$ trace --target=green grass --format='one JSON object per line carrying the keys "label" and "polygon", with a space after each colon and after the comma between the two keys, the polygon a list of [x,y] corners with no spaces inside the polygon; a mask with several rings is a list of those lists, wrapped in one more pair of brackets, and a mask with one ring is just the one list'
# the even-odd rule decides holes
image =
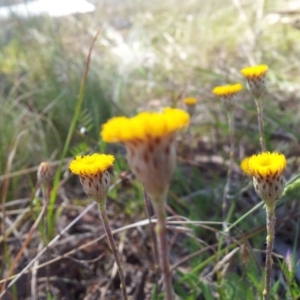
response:
{"label": "green grass", "polygon": [[[220,84],[240,82],[245,83],[239,71],[242,67],[256,63],[268,64],[268,88],[263,100],[266,139],[268,149],[285,153],[289,160],[287,179],[298,173],[300,108],[297,97],[300,84],[298,62],[300,30],[294,27],[292,22],[274,22],[274,12],[286,7],[287,2],[281,0],[251,1],[201,1],[192,0],[185,2],[174,0],[146,2],[137,0],[125,2],[114,8],[104,3],[92,14],[53,20],[41,16],[29,20],[13,18],[1,23],[0,54],[0,176],[23,170],[25,174],[11,177],[7,194],[4,193],[4,178],[0,177],[0,187],[6,203],[34,193],[35,175],[29,168],[38,166],[41,161],[55,161],[80,154],[99,151],[115,153],[117,158],[114,171],[115,180],[123,170],[128,170],[122,146],[108,146],[100,141],[99,132],[102,123],[114,115],[132,115],[139,110],[154,109],[169,105],[183,107],[182,97],[192,95],[200,99],[191,129],[194,158],[190,163],[187,137],[182,134],[178,147],[179,159],[167,203],[178,214],[195,221],[222,221],[221,199],[225,182],[229,152],[228,127],[224,108],[211,92],[213,87]],[[184,236],[180,242],[186,250],[185,256],[196,252],[204,246],[198,239],[215,246],[192,258],[175,271],[175,292],[183,299],[250,299],[259,299],[263,289],[263,263],[257,261],[261,256],[258,249],[264,249],[265,229],[265,211],[260,207],[231,230],[231,234],[237,241],[231,240],[229,249],[219,242],[221,226],[212,224],[210,228],[198,225],[184,225],[192,230],[193,236]],[[235,183],[228,222],[234,223],[258,203],[252,189],[239,193],[248,184],[238,169],[239,162],[245,156],[259,151],[259,139],[254,101],[246,90],[240,94],[236,104],[235,125]],[[136,181],[131,181],[129,186],[119,186],[111,192],[110,197],[123,221],[133,222],[144,218],[142,190]],[[289,233],[290,244],[296,254],[298,240],[290,229],[297,215],[292,214],[299,209],[299,181],[290,185],[279,203],[279,234]],[[288,280],[287,289],[276,277],[272,299],[298,299],[300,290],[293,274],[287,274],[284,258],[280,256],[276,265]],[[51,236],[57,233],[57,226],[65,213],[63,204],[56,204],[56,194],[53,194],[48,222]],[[240,250],[217,271],[207,277],[217,263],[232,250],[245,243],[251,253],[245,264]],[[101,27],[100,33],[94,45],[84,91],[80,92],[80,85],[84,76],[88,51],[95,33]],[[4,254],[7,262],[11,262],[14,257],[8,250],[9,241],[6,241]],[[65,164],[56,181],[57,188],[66,167]],[[7,169],[8,161],[14,150],[16,151],[11,164]],[[80,133],[82,126],[88,129],[87,136]],[[17,230],[28,230],[19,224]],[[14,221],[18,215],[12,214],[10,218]],[[2,272],[11,264],[5,263]],[[233,268],[226,270],[231,262]],[[289,213],[293,222],[288,221]]]}

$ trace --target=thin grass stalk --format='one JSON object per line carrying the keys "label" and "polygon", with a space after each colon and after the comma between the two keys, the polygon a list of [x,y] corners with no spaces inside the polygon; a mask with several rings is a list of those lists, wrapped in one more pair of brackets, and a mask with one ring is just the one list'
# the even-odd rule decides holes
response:
{"label": "thin grass stalk", "polygon": [[112,233],[110,228],[108,219],[106,211],[106,201],[102,201],[101,203],[98,203],[99,213],[100,211],[101,218],[103,222],[110,247],[116,262],[120,279],[121,282],[120,287],[122,291],[123,297],[124,300],[127,300],[128,298],[126,290],[125,279],[123,272],[123,266],[122,266],[118,251],[117,250]]}
{"label": "thin grass stalk", "polygon": [[[34,270],[32,271],[31,280],[31,285],[30,283],[31,291],[31,300],[38,300],[37,285],[37,270],[39,263],[38,259],[34,264],[33,266]],[[41,241],[38,246],[37,249],[38,253],[42,248],[43,246],[43,242]]]}
{"label": "thin grass stalk", "polygon": [[255,101],[257,110],[258,128],[259,128],[260,140],[261,148],[264,153],[266,151],[266,147],[264,131],[263,116],[263,108],[262,104],[261,99],[260,97],[255,97]]}
{"label": "thin grass stalk", "polygon": [[[26,239],[23,244],[17,255],[13,261],[10,267],[6,276],[5,282],[3,284],[1,288],[1,292],[0,297],[2,297],[5,293],[7,291],[6,287],[7,281],[8,283],[9,278],[13,272],[15,267],[20,259],[25,249],[29,243],[31,239],[33,234],[38,226],[42,218],[43,217],[47,207],[46,202],[44,202],[44,204],[40,213],[38,217],[32,226],[28,234]],[[8,287],[9,287],[13,284],[11,282]]]}
{"label": "thin grass stalk", "polygon": [[[260,208],[260,207],[264,205],[266,203],[263,201],[261,201],[249,210],[233,223],[224,231],[227,232],[228,232],[235,227],[241,222],[245,219],[250,215]],[[291,188],[293,188],[293,184],[296,184],[300,177],[300,173],[298,174],[297,174],[286,182],[284,190],[282,194],[283,197],[287,191]],[[253,184],[251,183],[248,185],[250,186]],[[245,189],[242,189],[239,193],[243,190]],[[247,185],[246,190],[248,187]]]}
{"label": "thin grass stalk", "polygon": [[[231,229],[235,227],[247,217],[253,213],[255,211],[265,204],[265,202],[263,201],[261,201],[243,215],[233,223],[229,226],[225,232],[229,232]],[[297,181],[300,177],[300,173],[290,179],[286,182],[284,190],[282,194],[283,197],[287,191],[291,188],[293,188],[293,184],[297,183]]]}
{"label": "thin grass stalk", "polygon": [[[60,232],[50,241],[46,247],[45,247],[39,252],[37,254],[27,265],[27,266],[23,268],[23,270],[16,275],[14,276],[7,276],[5,280],[0,281],[0,283],[3,283],[7,281],[7,280],[11,280],[7,287],[5,291],[2,291],[0,295],[0,300],[2,296],[3,296],[7,289],[11,287],[22,275],[32,271],[32,266],[47,250],[47,249],[52,247],[70,228],[75,224],[90,210],[96,205],[96,202],[93,202],[87,207],[73,220]],[[46,263],[42,264],[39,265],[39,268],[43,267],[55,261],[56,261],[56,259],[52,260]],[[115,183],[115,184],[111,186],[110,190],[114,188],[117,184],[121,182],[121,180],[120,180]],[[120,232],[117,230],[113,231],[116,232]],[[101,237],[98,239],[100,240],[103,238]],[[130,225],[128,229],[132,228],[130,227]],[[94,241],[92,241],[93,245]],[[1,243],[1,238],[0,241]]]}
{"label": "thin grass stalk", "polygon": [[275,204],[273,205],[266,205],[266,219],[267,233],[267,237],[266,242],[267,240],[266,251],[266,259],[265,266],[266,270],[265,277],[265,287],[263,293],[263,300],[268,300],[270,295],[271,276],[272,266],[272,253],[274,240],[275,224],[276,219],[275,216]]}
{"label": "thin grass stalk", "polygon": [[[49,265],[68,257],[74,254],[79,251],[84,249],[102,240],[107,236],[104,234],[99,237],[76,248],[62,255],[56,257],[49,261],[45,263],[39,264],[38,269],[42,268],[49,264]],[[8,278],[11,282],[9,283],[8,287],[10,287],[23,275],[33,271],[34,270],[33,266],[34,262],[40,258],[45,252],[46,248],[44,248],[38,253],[36,257],[32,259],[28,265],[19,273]],[[96,205],[96,202],[93,202],[86,208],[69,224],[51,241],[47,247],[50,248],[54,246],[55,242],[67,232],[78,220]],[[111,234],[116,234],[130,229],[142,226],[149,226],[149,220],[145,219],[113,230]],[[231,249],[236,246],[251,238],[264,230],[262,228],[258,228],[258,230],[251,231],[250,233],[244,235],[235,242],[234,240],[229,247]],[[203,262],[196,266],[191,272],[193,274],[198,274],[200,270],[209,264],[216,260],[216,253]],[[185,275],[180,279],[179,283],[181,283],[188,279],[188,275]],[[226,252],[226,248],[221,249],[221,254]],[[218,246],[217,242],[216,244],[209,246],[213,248]],[[297,214],[293,216],[294,218],[300,216],[298,212]],[[4,282],[6,279],[4,280],[0,280],[0,284]],[[4,294],[0,294],[0,300],[3,295]],[[286,222],[286,219],[283,219],[282,222]],[[152,220],[153,222],[157,222],[157,220]]]}
{"label": "thin grass stalk", "polygon": [[[191,130],[191,126],[189,126],[186,131],[186,134],[189,145],[190,145],[189,150],[189,155],[188,159],[191,161],[193,161],[194,156],[193,139]],[[192,179],[191,177],[190,179]]]}
{"label": "thin grass stalk", "polygon": [[[49,240],[48,227],[47,216],[48,210],[47,208],[50,200],[50,196],[51,188],[49,184],[43,183],[41,185],[43,198],[43,202],[46,207],[43,219],[44,223],[44,239],[45,245],[48,245]],[[50,295],[50,289],[49,274],[50,272],[48,264],[46,267],[46,289],[47,295]],[[49,253],[47,250],[46,253],[45,253],[47,261],[49,260]]]}
{"label": "thin grass stalk", "polygon": [[231,110],[227,112],[227,117],[229,132],[230,147],[229,160],[229,164],[227,174],[227,179],[223,194],[222,205],[223,225],[223,229],[225,232],[227,228],[227,224],[228,204],[228,200],[230,192],[232,180],[233,167],[234,163],[234,127],[233,114],[233,110],[232,112]]}
{"label": "thin grass stalk", "polygon": [[[228,213],[228,203],[231,186],[232,182],[232,178],[234,159],[234,128],[233,115],[234,117],[233,108],[231,105],[227,105],[227,118],[229,133],[230,148],[229,159],[229,164],[227,174],[227,178],[226,183],[224,189],[222,200],[222,211],[223,227],[223,231],[226,232],[228,227],[227,225]],[[222,282],[223,276],[219,269],[216,271],[217,279],[219,296],[221,300],[224,299],[224,294],[222,286]],[[218,242],[218,248],[217,253],[221,253],[220,252],[224,239],[226,240],[226,253],[229,248],[229,240],[225,235],[221,235]],[[219,255],[217,255],[217,259],[219,259]]]}
{"label": "thin grass stalk", "polygon": [[151,220],[152,213],[151,204],[149,196],[145,190],[143,191],[144,195],[144,200],[146,211],[147,216],[149,223],[150,231],[152,242],[152,246],[154,255],[155,269],[155,281],[158,286],[159,270],[159,263],[158,248],[157,241],[153,225],[152,218]]}
{"label": "thin grass stalk", "polygon": [[[2,193],[1,202],[2,206],[1,210],[2,214],[2,222],[0,228],[1,228],[0,235],[4,236],[5,234],[6,228],[5,224],[6,214],[5,204],[9,186],[10,181],[8,177],[3,180],[2,189]],[[13,161],[19,144],[22,137],[25,135],[26,131],[24,130],[19,133],[14,141],[14,142],[9,153],[4,172],[4,176],[10,173],[12,166]],[[5,262],[3,259],[0,263],[0,276],[3,277],[3,273],[5,268]],[[3,256],[6,250],[6,246],[4,242],[1,246],[0,251],[2,252]]]}
{"label": "thin grass stalk", "polygon": [[94,45],[101,30],[101,28],[99,28],[94,37],[90,47],[86,61],[85,67],[84,74],[81,81],[79,92],[75,108],[75,110],[69,129],[65,144],[64,145],[59,165],[54,180],[53,187],[51,195],[49,204],[47,217],[49,236],[52,237],[53,226],[52,225],[52,219],[57,190],[59,183],[62,166],[68,150],[73,134],[75,130],[77,121],[79,117],[81,111],[81,107],[83,102],[85,89],[88,75],[92,52]]}
{"label": "thin grass stalk", "polygon": [[169,261],[169,256],[167,240],[166,216],[165,205],[165,200],[163,196],[163,199],[154,199],[153,204],[154,204],[154,208],[157,218],[156,232],[158,240],[158,246],[160,262],[160,265],[163,277],[164,283],[165,296],[165,300],[173,300],[173,290],[172,285],[170,268]]}
{"label": "thin grass stalk", "polygon": [[[90,210],[91,210],[96,203],[94,202],[93,202],[86,208],[69,224],[54,238],[50,241],[48,245],[41,250],[28,264],[25,268],[15,276],[11,276],[7,277],[4,281],[0,281],[0,283],[7,281],[7,280],[11,280],[7,287],[5,291],[2,291],[0,295],[0,300],[2,296],[3,296],[7,289],[11,287],[22,275],[32,271],[32,268],[31,268],[35,261],[37,261],[47,250],[47,249],[51,247],[75,224]],[[39,265],[39,268],[43,267],[50,263],[53,259],[50,262],[42,264]]]}

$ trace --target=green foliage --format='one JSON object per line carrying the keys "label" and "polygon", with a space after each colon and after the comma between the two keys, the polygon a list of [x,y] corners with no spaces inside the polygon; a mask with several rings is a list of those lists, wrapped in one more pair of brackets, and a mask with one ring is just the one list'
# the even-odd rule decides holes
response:
{"label": "green foliage", "polygon": [[[10,150],[18,137],[22,132],[22,137],[17,148],[18,162],[14,169],[31,166],[41,161],[59,157],[59,153],[62,149],[74,111],[76,101],[85,66],[86,54],[80,48],[74,47],[71,51],[63,41],[64,23],[46,18],[21,19],[16,23],[8,23],[14,33],[10,38],[0,40],[0,73],[2,77],[0,100],[1,111],[0,128],[1,132],[0,139],[0,170],[4,171],[4,166]],[[91,66],[85,92],[85,97],[78,125],[86,127],[91,137],[95,139],[99,137],[100,124],[111,115],[111,107],[106,99],[108,94],[101,89],[103,83],[99,76],[98,68]],[[53,25],[58,27],[53,32]]]}

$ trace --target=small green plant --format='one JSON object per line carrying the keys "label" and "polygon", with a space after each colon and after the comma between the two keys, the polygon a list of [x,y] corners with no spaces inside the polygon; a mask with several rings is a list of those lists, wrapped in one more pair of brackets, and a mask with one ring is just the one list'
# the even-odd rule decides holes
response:
{"label": "small green plant", "polygon": [[120,286],[124,300],[128,299],[123,268],[115,243],[109,224],[106,209],[106,196],[109,190],[110,184],[110,176],[108,170],[108,168],[112,166],[115,159],[113,155],[96,154],[89,156],[77,156],[70,164],[69,168],[74,174],[79,175],[81,183],[86,194],[94,200],[98,205],[99,211],[105,230],[110,247],[117,265],[121,283]]}
{"label": "small green plant", "polygon": [[156,232],[158,243],[158,252],[160,263],[160,267],[163,275],[165,295],[165,300],[172,300],[173,296],[172,279],[169,265],[166,220],[166,212],[165,205],[171,179],[175,170],[176,163],[175,132],[189,125],[189,116],[185,111],[178,109],[167,108],[161,113],[154,113],[144,112],[132,118],[120,117],[113,118],[103,125],[101,133],[102,139],[106,142],[122,142],[126,145],[128,162],[134,173],[141,182],[146,192],[150,195],[152,204],[157,218]]}

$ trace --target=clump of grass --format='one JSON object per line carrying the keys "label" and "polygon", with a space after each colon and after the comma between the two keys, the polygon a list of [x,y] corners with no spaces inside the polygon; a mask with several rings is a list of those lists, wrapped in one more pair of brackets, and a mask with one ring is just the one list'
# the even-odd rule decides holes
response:
{"label": "clump of grass", "polygon": [[[13,37],[0,41],[1,53],[0,58],[1,66],[0,71],[3,78],[0,93],[0,103],[2,110],[0,125],[1,131],[0,168],[3,172],[7,153],[18,133],[25,129],[26,133],[15,169],[30,167],[49,157],[55,159],[61,151],[68,133],[68,128],[74,112],[74,106],[78,93],[78,89],[85,66],[85,59],[88,49],[77,46],[83,42],[79,38],[65,43],[65,26],[74,27],[73,19],[67,19],[67,24],[58,21],[41,17],[28,20],[24,19],[16,20],[10,20],[2,30],[8,33],[12,30],[16,33]],[[91,117],[95,126],[89,133],[90,138],[98,137],[98,131],[94,128],[99,128],[100,124],[110,116],[112,107],[109,103],[109,92],[102,87],[107,83],[99,77],[98,67],[92,63],[87,82],[83,107]],[[83,125],[79,118],[76,125],[78,132]],[[74,142],[81,137],[78,133],[74,138]],[[77,25],[81,31],[82,20]],[[57,26],[54,34],[52,26]]]}

